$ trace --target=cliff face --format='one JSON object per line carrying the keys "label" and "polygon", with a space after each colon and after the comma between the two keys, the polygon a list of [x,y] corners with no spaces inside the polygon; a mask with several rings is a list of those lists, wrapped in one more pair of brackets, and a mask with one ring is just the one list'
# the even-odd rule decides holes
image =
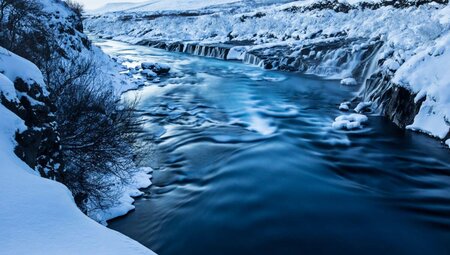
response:
{"label": "cliff face", "polygon": [[[153,12],[148,11],[136,12],[122,11],[91,15],[84,21],[87,29],[98,36],[175,51],[216,58],[238,60],[264,68],[313,74],[333,79],[344,79],[342,84],[355,83],[361,86],[360,93],[352,102],[371,103],[372,113],[381,114],[387,117],[400,127],[407,128],[426,133],[446,141],[449,135],[448,86],[444,81],[445,72],[435,67],[446,66],[449,60],[444,56],[448,48],[444,42],[450,31],[450,8],[447,0],[353,1],[324,0],[320,1],[292,1],[286,4],[274,4],[266,6],[246,6],[231,9],[229,4],[217,12],[218,7],[187,11],[177,10]],[[409,80],[408,76],[417,78]]]}

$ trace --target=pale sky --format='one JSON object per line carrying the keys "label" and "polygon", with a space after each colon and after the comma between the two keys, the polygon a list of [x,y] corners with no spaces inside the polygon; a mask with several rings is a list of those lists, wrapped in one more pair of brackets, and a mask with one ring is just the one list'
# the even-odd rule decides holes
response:
{"label": "pale sky", "polygon": [[108,3],[117,2],[142,2],[145,0],[75,0],[78,2],[82,3],[85,7],[87,9],[96,9],[101,7]]}

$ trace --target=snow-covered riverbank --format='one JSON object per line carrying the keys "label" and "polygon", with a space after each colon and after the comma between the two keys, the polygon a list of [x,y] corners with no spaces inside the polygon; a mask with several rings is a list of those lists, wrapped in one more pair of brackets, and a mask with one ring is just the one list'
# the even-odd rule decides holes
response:
{"label": "snow-covered riverbank", "polygon": [[[397,125],[432,135],[448,143],[450,107],[449,92],[445,69],[435,67],[444,67],[449,61],[446,53],[450,50],[447,38],[449,33],[450,9],[441,1],[411,1],[398,3],[385,1],[294,1],[285,4],[263,5],[241,2],[180,11],[173,7],[151,12],[149,8],[123,8],[110,12],[93,14],[84,21],[87,29],[98,36],[174,50],[227,59],[239,59],[247,63],[260,65],[266,68],[303,72],[336,79],[355,79],[362,88],[355,103],[372,101],[372,112],[388,116]],[[399,95],[397,88],[405,92],[404,96]],[[370,86],[365,82],[372,77]]]}
{"label": "snow-covered riverbank", "polygon": [[[81,18],[72,7],[60,0],[36,0],[34,1],[3,1],[2,6],[2,32],[0,52],[0,131],[0,158],[3,165],[0,174],[0,204],[2,209],[0,213],[0,254],[155,254],[137,242],[97,223],[106,224],[107,220],[123,215],[134,209],[134,197],[143,195],[139,189],[149,187],[151,183],[151,168],[139,168],[135,164],[127,162],[130,172],[126,183],[112,174],[94,173],[108,181],[108,191],[118,199],[101,207],[87,203],[84,209],[87,216],[76,206],[81,204],[73,189],[69,190],[71,182],[67,182],[67,165],[80,163],[65,154],[62,133],[67,128],[61,128],[61,104],[54,103],[66,95],[69,85],[79,86],[78,91],[82,90],[83,84],[80,66],[88,66],[99,75],[90,89],[109,91],[108,97],[119,97],[120,93],[136,86],[129,78],[119,73],[122,67],[105,54],[97,47],[93,46],[84,33]],[[4,26],[12,15],[26,10],[26,14],[19,14],[14,25]],[[65,84],[65,93],[55,93],[57,84]],[[73,174],[71,181],[80,180],[85,177],[78,172]],[[83,161],[88,159],[89,154],[81,153]],[[88,196],[82,202],[95,200]],[[68,126],[79,127],[74,121]],[[107,88],[98,88],[107,84]],[[34,64],[27,59],[34,60]],[[70,110],[77,110],[74,106]]]}
{"label": "snow-covered riverbank", "polygon": [[[0,103],[0,159],[2,166],[0,173],[0,236],[0,254],[154,254],[148,249],[136,242],[99,224],[86,216],[78,209],[69,190],[61,184],[41,177],[14,154],[17,143],[14,138],[17,131],[22,132],[28,128],[22,120]],[[19,93],[14,87],[14,81],[21,79],[28,84],[36,84],[46,91],[42,75],[35,65],[2,48],[1,47],[0,58],[0,94],[13,102],[17,102],[23,94]],[[139,183],[138,185],[147,185],[150,183]],[[29,99],[37,104],[42,103]],[[131,204],[131,200],[126,202]]]}

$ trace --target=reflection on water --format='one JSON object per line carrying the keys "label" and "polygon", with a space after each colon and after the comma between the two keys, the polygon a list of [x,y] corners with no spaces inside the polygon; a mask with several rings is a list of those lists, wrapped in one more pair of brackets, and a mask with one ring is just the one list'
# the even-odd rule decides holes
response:
{"label": "reflection on water", "polygon": [[109,41],[97,42],[110,54],[130,59],[130,66],[143,61],[165,62],[172,66],[172,74],[158,83],[127,94],[131,96],[139,95],[147,129],[142,138],[156,144],[150,157],[155,168],[153,186],[147,190],[147,195],[136,202],[136,211],[125,217],[111,222],[110,227],[130,236],[162,255],[201,254],[450,254],[450,152],[436,141],[420,134],[401,131],[383,118],[371,117],[367,128],[351,132],[338,131],[331,128],[332,119],[341,113],[336,109],[339,103],[352,97],[351,88],[341,86],[336,82],[291,74],[265,71],[237,63],[195,57]]}

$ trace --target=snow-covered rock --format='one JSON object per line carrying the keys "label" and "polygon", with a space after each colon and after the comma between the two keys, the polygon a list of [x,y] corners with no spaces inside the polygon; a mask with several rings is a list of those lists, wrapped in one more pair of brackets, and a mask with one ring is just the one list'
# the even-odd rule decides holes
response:
{"label": "snow-covered rock", "polygon": [[169,72],[170,71],[170,67],[167,64],[159,63],[145,62],[141,64],[143,70],[150,70],[157,74],[164,74]]}
{"label": "snow-covered rock", "polygon": [[352,114],[348,115],[344,115],[338,116],[332,124],[332,127],[336,129],[343,129],[350,130],[362,128],[364,123],[368,122],[368,117],[364,115],[360,114]]}
{"label": "snow-covered rock", "polygon": [[341,86],[342,85],[353,86],[357,85],[357,83],[356,79],[349,77],[351,78],[345,78],[340,81]]}
{"label": "snow-covered rock", "polygon": [[16,154],[27,164],[43,176],[50,178],[54,178],[58,171],[61,161],[59,154],[59,139],[53,110],[53,106],[49,98],[49,93],[44,83],[42,74],[38,68],[30,62],[1,47],[0,48],[0,103],[15,114],[25,122],[28,128],[16,134],[16,140],[18,143],[15,150]]}
{"label": "snow-covered rock", "polygon": [[370,107],[372,106],[372,102],[361,102],[355,107],[354,111],[358,113],[364,112],[366,110]]}
{"label": "snow-covered rock", "polygon": [[141,74],[147,78],[152,79],[157,77],[158,75],[153,71],[149,69],[143,69],[141,72]]}
{"label": "snow-covered rock", "polygon": [[450,74],[449,70],[450,58],[450,32],[448,32],[433,44],[417,53],[402,65],[393,78],[393,82],[410,90],[417,95],[415,99],[416,102],[422,99],[426,100],[422,104],[422,105],[412,124],[407,128],[424,132],[442,139],[450,134]]}
{"label": "snow-covered rock", "polygon": [[344,111],[349,111],[350,107],[350,102],[344,102],[339,105],[339,110]]}
{"label": "snow-covered rock", "polygon": [[[7,109],[11,111],[24,121],[27,127],[23,132],[17,133],[15,137],[18,144],[15,149],[16,154],[33,169],[37,170],[41,176],[58,180],[58,169],[65,165],[58,161],[61,157],[59,140],[60,140],[55,119],[53,101],[49,100],[49,94],[44,83],[44,76],[34,64],[0,47],[0,83],[1,94],[0,101]],[[46,32],[38,31],[40,40],[49,40],[52,47],[52,57],[59,67],[52,70],[54,77],[50,79],[66,76],[66,67],[71,68],[76,59],[81,63],[86,62],[101,75],[102,80],[101,84],[111,85],[111,91],[118,94],[135,86],[129,78],[121,75],[122,67],[97,47],[93,46],[84,32],[81,17],[68,7],[66,3],[60,0],[36,0],[37,6],[43,8],[35,18],[35,21],[44,27]],[[138,185],[130,187],[118,187],[119,192],[123,190],[123,199],[115,206],[108,210],[122,210],[122,214],[127,212],[124,208],[130,210],[134,208],[132,204],[133,200],[131,196],[138,193],[137,189],[142,187]],[[30,50],[26,53],[36,59],[44,58],[39,51]],[[106,217],[96,217],[101,223],[120,213],[105,213]],[[43,66],[48,62],[40,61],[38,63],[44,72],[48,66]],[[35,45],[30,41],[28,45],[22,46],[34,49],[39,45]],[[19,27],[23,30],[27,32],[27,27]],[[97,81],[92,81],[92,86],[95,86]]]}

